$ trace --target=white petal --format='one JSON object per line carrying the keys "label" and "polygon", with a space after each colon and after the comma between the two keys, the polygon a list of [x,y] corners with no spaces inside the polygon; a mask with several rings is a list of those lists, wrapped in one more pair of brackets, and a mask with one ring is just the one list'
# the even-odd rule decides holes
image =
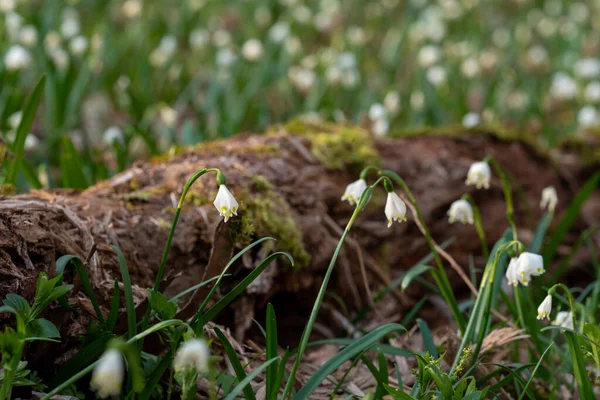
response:
{"label": "white petal", "polygon": [[209,368],[210,352],[206,341],[201,339],[193,339],[185,342],[180,346],[176,354],[174,362],[174,368],[176,372],[187,368],[192,368],[199,372],[208,372]]}
{"label": "white petal", "polygon": [[538,320],[542,320],[545,318],[549,319],[552,307],[552,296],[548,295],[545,298],[538,308],[538,314],[537,318]]}
{"label": "white petal", "polygon": [[490,184],[491,176],[491,170],[489,164],[483,161],[481,162],[476,162],[471,165],[468,172],[467,176],[466,185],[475,185],[478,189],[482,187],[488,189]]}
{"label": "white petal", "polygon": [[121,353],[115,349],[108,349],[102,356],[93,371],[91,382],[91,386],[97,391],[100,397],[104,398],[110,396],[120,395],[124,372],[123,369],[123,361]]}

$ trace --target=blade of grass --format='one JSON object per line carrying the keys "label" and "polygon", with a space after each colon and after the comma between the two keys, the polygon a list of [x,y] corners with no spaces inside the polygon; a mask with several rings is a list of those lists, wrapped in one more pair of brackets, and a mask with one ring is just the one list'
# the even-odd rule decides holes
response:
{"label": "blade of grass", "polygon": [[[278,357],[278,348],[277,325],[275,312],[272,304],[268,302],[266,313],[266,358],[270,359]],[[276,377],[278,369],[278,363],[276,362],[267,367],[266,373],[266,388],[269,399],[277,400],[271,396],[276,395],[278,387],[276,387]]]}
{"label": "blade of grass", "polygon": [[[222,344],[229,359],[232,367],[235,372],[239,382],[243,382],[247,376],[243,367],[233,347],[229,341],[218,327],[214,327],[214,331]],[[255,400],[256,398],[253,391],[251,387],[247,385],[242,389],[247,399]],[[268,366],[270,367],[275,363],[272,363]]]}
{"label": "blade of grass", "polygon": [[249,374],[247,375],[245,379],[238,384],[227,396],[224,400],[234,400],[239,393],[257,376],[266,368],[274,362],[276,361],[276,359],[272,359],[267,361],[261,365]]}
{"label": "blade of grass", "polygon": [[437,359],[439,356],[437,349],[434,344],[433,338],[430,330],[427,323],[418,317],[417,322],[422,338],[425,348],[433,358]]}
{"label": "blade of grass", "polygon": [[126,309],[128,325],[128,338],[132,338],[136,335],[137,329],[135,309],[132,290],[131,282],[127,265],[126,261],[121,251],[116,245],[112,245],[112,247],[117,254],[120,267],[123,284],[123,293],[124,291]]}
{"label": "blade of grass", "polygon": [[144,389],[138,398],[141,400],[148,400],[157,386],[162,376],[172,363],[171,351],[169,350],[161,359],[159,363],[155,367],[149,375],[146,382]]}
{"label": "blade of grass", "polygon": [[106,322],[106,331],[112,332],[115,328],[119,312],[120,302],[120,292],[117,280],[115,278],[113,292],[113,297],[111,301],[111,306]]}
{"label": "blade of grass", "polygon": [[546,354],[554,344],[554,342],[551,342],[550,344],[541,355],[539,360],[532,372],[530,377],[526,384],[520,397],[519,396],[519,400],[522,400],[529,386],[533,380],[536,373],[543,360],[543,359]]}

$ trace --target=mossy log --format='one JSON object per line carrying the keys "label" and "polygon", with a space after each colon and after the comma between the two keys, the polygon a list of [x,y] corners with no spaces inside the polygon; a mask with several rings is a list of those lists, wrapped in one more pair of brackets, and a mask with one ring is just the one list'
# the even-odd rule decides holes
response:
{"label": "mossy log", "polygon": [[[193,185],[186,200],[167,261],[167,273],[162,286],[170,296],[218,273],[230,256],[255,239],[268,235],[279,239],[245,255],[224,282],[222,292],[233,286],[273,249],[289,252],[297,260],[294,268],[282,260],[270,266],[218,321],[231,327],[236,338],[241,339],[251,328],[253,315],[262,318],[267,301],[275,304],[283,344],[297,339],[338,239],[354,208],[339,200],[347,184],[355,180],[364,165],[373,164],[398,172],[412,188],[435,240],[439,243],[455,238],[448,250],[464,268],[471,254],[477,267],[483,265],[478,237],[473,226],[448,223],[446,213],[452,202],[469,192],[480,207],[489,246],[506,230],[505,205],[499,180],[494,178],[490,190],[477,190],[464,184],[469,165],[491,153],[506,167],[514,185],[516,216],[522,239],[529,240],[542,214],[538,206],[540,193],[546,185],[556,186],[560,200],[557,212],[559,218],[584,176],[571,170],[566,180],[553,162],[528,145],[481,132],[476,135],[437,135],[374,140],[361,128],[293,122],[263,135],[240,136],[177,151],[151,162],[136,164],[111,179],[84,190],[44,190],[0,198],[0,299],[13,292],[32,300],[39,272],[53,274],[55,262],[61,255],[72,254],[86,261],[87,270],[104,312],[108,312],[114,281],[121,279],[117,257],[110,245],[117,245],[126,257],[137,301],[142,309],[147,288],[153,285],[176,205],[186,180],[198,169],[217,166],[227,175],[228,185],[240,203],[239,214],[224,225],[212,204],[217,188],[213,174],[202,177]],[[380,189],[352,228],[351,241],[345,246],[329,289],[344,306],[324,308],[323,313],[331,313],[342,326],[344,319],[369,302],[365,286],[375,292],[430,252],[411,216],[407,222],[387,228],[383,208],[386,195]],[[54,354],[64,354],[69,342],[83,335],[96,314],[72,270],[67,270],[65,281],[76,283],[68,298],[75,311],[54,304],[45,317],[55,322],[62,335],[62,344],[43,344]],[[391,297],[381,312],[398,321],[423,293],[417,288]],[[468,293],[463,282],[448,268],[457,296]],[[199,292],[180,308],[187,315],[205,292]],[[323,334],[337,330],[336,324],[328,323],[316,330]],[[42,357],[40,352],[28,355],[33,361]],[[360,273],[363,263],[368,273]]]}

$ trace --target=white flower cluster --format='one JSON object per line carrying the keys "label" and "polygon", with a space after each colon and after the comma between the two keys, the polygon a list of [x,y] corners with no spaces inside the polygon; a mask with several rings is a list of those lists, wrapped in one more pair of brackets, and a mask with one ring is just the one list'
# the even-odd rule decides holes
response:
{"label": "white flower cluster", "polygon": [[[399,222],[406,221],[407,207],[403,200],[394,192],[388,192],[387,199],[384,211],[388,225],[390,228],[394,221]],[[364,192],[367,188],[367,182],[362,178],[348,185],[341,199],[343,201],[347,201],[352,205],[357,205],[359,202]]]}
{"label": "white flower cluster", "polygon": [[532,277],[539,276],[546,272],[543,265],[543,256],[536,254],[527,252],[523,252],[518,258],[511,258],[505,275],[509,284],[516,287],[520,283],[525,286],[528,286]]}

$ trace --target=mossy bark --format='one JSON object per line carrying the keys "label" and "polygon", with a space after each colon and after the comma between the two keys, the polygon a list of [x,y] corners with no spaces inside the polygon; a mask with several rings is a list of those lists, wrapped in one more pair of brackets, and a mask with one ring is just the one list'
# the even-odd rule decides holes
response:
{"label": "mossy bark", "polygon": [[[464,268],[471,254],[477,266],[483,266],[477,233],[471,225],[448,225],[446,214],[450,204],[468,191],[480,207],[489,246],[497,240],[507,226],[500,182],[494,179],[491,189],[478,191],[463,184],[470,164],[491,154],[506,167],[514,183],[517,219],[521,237],[527,241],[540,218],[539,197],[543,187],[554,184],[559,195],[558,217],[563,212],[574,192],[550,161],[523,143],[503,141],[492,135],[437,135],[373,140],[362,128],[330,125],[314,125],[295,122],[260,136],[242,136],[178,151],[175,155],[136,165],[113,178],[83,191],[47,190],[0,198],[0,299],[13,292],[32,300],[39,272],[53,273],[54,260],[67,253],[84,259],[103,311],[107,312],[115,280],[120,280],[119,264],[111,245],[118,245],[127,260],[137,302],[141,303],[153,283],[181,189],[189,176],[202,167],[218,167],[227,175],[228,186],[240,201],[239,215],[226,224],[226,235],[236,250],[262,236],[273,236],[279,240],[245,256],[223,285],[225,291],[249,272],[273,248],[289,252],[298,260],[295,269],[284,263],[274,263],[220,321],[233,326],[235,336],[241,338],[269,300],[274,301],[281,329],[300,327],[344,226],[354,209],[339,200],[347,184],[355,180],[361,168],[370,163],[398,172],[412,189],[437,243],[452,237],[456,239],[448,250]],[[364,262],[372,292],[429,253],[427,243],[412,220],[387,229],[383,208],[385,193],[377,192],[352,229],[351,242],[345,247],[330,289],[351,319],[353,311],[368,303],[360,266]],[[186,200],[168,259],[164,288],[172,295],[209,277],[206,272],[213,249],[214,233],[221,220],[211,203],[217,190],[214,176],[207,175],[195,183]],[[71,270],[64,280],[77,283],[68,300],[77,309],[71,312],[56,305],[48,316],[63,334],[63,344],[46,345],[56,354],[61,354],[70,340],[84,334],[94,312]],[[400,318],[423,293],[419,288],[391,297],[382,313]],[[459,298],[465,285],[448,269]],[[571,184],[584,178],[571,174]],[[291,330],[290,342],[301,329]]]}

